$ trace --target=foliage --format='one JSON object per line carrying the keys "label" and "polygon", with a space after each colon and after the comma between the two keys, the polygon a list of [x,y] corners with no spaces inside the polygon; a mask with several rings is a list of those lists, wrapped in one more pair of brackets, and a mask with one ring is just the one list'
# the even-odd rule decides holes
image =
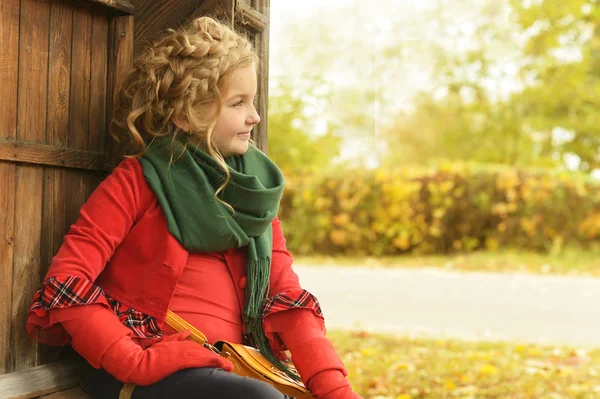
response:
{"label": "foliage", "polygon": [[401,78],[395,69],[402,59],[402,45],[396,41],[390,42],[379,39],[387,34],[379,31],[379,17],[371,12],[377,8],[366,7],[360,2],[353,0],[345,3],[343,7],[327,8],[315,8],[314,14],[297,20],[286,20],[285,27],[271,43],[269,86],[269,155],[273,155],[286,171],[293,169],[298,170],[305,167],[326,168],[345,161],[360,165],[373,161],[382,150],[375,138],[383,102],[398,95],[381,87]]}
{"label": "foliage", "polygon": [[515,24],[506,17],[506,3],[495,0],[483,0],[475,7],[472,0],[459,0],[442,4],[430,14],[427,26],[432,33],[418,42],[423,53],[428,54],[427,64],[431,66],[431,84],[416,95],[409,109],[396,113],[393,122],[386,126],[383,136],[390,147],[383,161],[386,166],[402,164],[421,163],[442,159],[526,165],[541,164],[533,148],[532,138],[525,134],[520,111],[506,101],[511,81],[515,79],[507,65],[518,67],[520,52]]}
{"label": "foliage", "polygon": [[456,161],[467,160],[497,164],[552,166],[556,163],[542,159],[536,155],[532,149],[534,145],[529,136],[525,135],[521,126],[520,117],[511,106],[501,103],[492,103],[485,92],[480,88],[470,88],[476,91],[477,99],[473,101],[463,98],[464,88],[460,84],[450,86],[448,93],[441,99],[435,99],[433,93],[421,93],[415,100],[415,110],[410,113],[398,114],[394,123],[388,127],[385,135],[389,146],[387,154],[383,161],[385,167],[418,163],[426,164],[434,160],[442,160]]}
{"label": "foliage", "polygon": [[335,157],[339,155],[340,139],[331,129],[323,135],[317,136],[309,132],[311,128],[309,119],[304,110],[305,104],[304,100],[294,95],[289,85],[281,84],[269,98],[269,129],[270,133],[268,143],[270,157],[282,170],[287,175],[292,175],[302,171],[317,169],[332,162]]}
{"label": "foliage", "polygon": [[375,335],[364,332],[350,332],[332,331],[327,334],[336,347],[349,372],[349,379],[356,392],[366,399],[409,399],[426,398],[431,399],[454,398],[467,399],[476,398],[548,399],[588,399],[600,397],[600,351],[580,348],[509,343],[473,343],[444,339],[422,339],[398,338],[382,335]]}
{"label": "foliage", "polygon": [[[570,156],[578,157],[580,170],[588,171],[600,167],[600,62],[600,6],[597,0],[545,0],[534,3],[512,0],[518,24],[528,38],[525,47],[525,61],[519,74],[528,81],[525,90],[515,94],[511,101],[523,115],[523,123],[538,134],[542,153],[547,156],[559,153],[561,157]],[[557,137],[557,129],[565,132]]]}
{"label": "foliage", "polygon": [[[287,147],[287,135],[301,136],[290,127],[306,116],[300,130],[305,137],[297,144],[292,138],[288,146],[298,145],[297,154],[310,154],[306,147],[316,133],[315,122],[327,122],[327,131],[339,139],[330,159],[319,159],[321,167],[328,168],[339,154],[358,164],[405,165],[443,160],[466,160],[492,164],[501,163],[518,166],[563,167],[589,172],[600,168],[600,7],[598,0],[457,0],[424,4],[419,13],[407,8],[403,13],[385,13],[394,2],[378,0],[375,7],[362,7],[356,2],[349,2],[343,7],[323,8],[294,24],[286,24],[283,50],[277,46],[272,49],[271,91],[279,103],[272,108],[271,148],[285,164],[308,162]],[[284,103],[298,100],[293,113],[279,111]],[[313,149],[329,148],[330,143],[313,142]],[[285,95],[278,100],[278,89],[294,94],[293,99]]]}
{"label": "foliage", "polygon": [[[515,165],[566,166],[588,172],[600,167],[600,21],[600,6],[597,0],[542,0],[538,1],[518,0],[503,2],[483,0],[472,23],[472,30],[455,32],[457,23],[442,17],[451,6],[445,2],[437,11],[434,40],[427,44],[436,63],[432,78],[436,85],[418,95],[410,112],[398,113],[384,135],[390,147],[385,160],[386,164],[425,162],[434,159],[467,160]],[[471,43],[466,49],[461,49],[461,43]],[[465,8],[469,1],[460,1]]]}
{"label": "foliage", "polygon": [[476,164],[456,164],[446,163],[434,168],[405,168],[392,170],[340,169],[314,175],[289,179],[281,206],[281,218],[293,228],[287,228],[288,246],[298,254],[341,254],[357,256],[366,255],[433,254],[513,247],[541,251],[560,252],[565,245],[574,244],[589,246],[600,241],[600,184],[580,174],[546,170],[520,169],[503,166],[484,166]]}

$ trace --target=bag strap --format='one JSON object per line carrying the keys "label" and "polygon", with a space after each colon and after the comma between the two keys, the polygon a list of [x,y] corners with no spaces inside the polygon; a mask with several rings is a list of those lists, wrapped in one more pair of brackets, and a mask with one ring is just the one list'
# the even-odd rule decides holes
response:
{"label": "bag strap", "polygon": [[215,353],[220,354],[219,350],[209,343],[207,337],[199,330],[184,319],[169,309],[165,319],[165,323],[178,332],[189,330],[190,334],[189,339],[200,344],[201,345],[206,347]]}

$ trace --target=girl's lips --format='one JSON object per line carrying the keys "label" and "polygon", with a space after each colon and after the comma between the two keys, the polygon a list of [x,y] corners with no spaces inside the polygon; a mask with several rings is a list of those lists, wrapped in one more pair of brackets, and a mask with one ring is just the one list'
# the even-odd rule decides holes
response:
{"label": "girl's lips", "polygon": [[238,133],[239,136],[248,137],[250,136],[250,132],[241,132],[243,133]]}

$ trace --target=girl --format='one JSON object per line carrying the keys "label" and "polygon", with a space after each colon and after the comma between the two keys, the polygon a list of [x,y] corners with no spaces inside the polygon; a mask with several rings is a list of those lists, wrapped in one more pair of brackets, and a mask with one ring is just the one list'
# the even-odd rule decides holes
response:
{"label": "girl", "polygon": [[288,349],[303,381],[317,399],[357,398],[346,378],[346,370],[325,333],[323,318],[316,298],[301,288],[276,215],[283,188],[283,177],[277,166],[255,147],[250,139],[251,130],[261,120],[253,105],[257,89],[256,67],[259,61],[248,40],[225,25],[203,16],[184,29],[170,30],[140,57],[118,93],[111,134],[134,144],[140,153],[126,158],[94,192],[80,211],[80,216],[67,235],[33,301],[27,322],[28,334],[44,343],[61,346],[68,343],[94,367],[87,380],[87,389],[94,398],[117,398],[122,390],[135,386],[132,398],[285,398],[268,384],[230,373],[233,364],[187,338],[189,331],[179,334],[163,323],[169,308],[206,334],[210,342],[221,340],[253,344],[277,365],[280,353]]}

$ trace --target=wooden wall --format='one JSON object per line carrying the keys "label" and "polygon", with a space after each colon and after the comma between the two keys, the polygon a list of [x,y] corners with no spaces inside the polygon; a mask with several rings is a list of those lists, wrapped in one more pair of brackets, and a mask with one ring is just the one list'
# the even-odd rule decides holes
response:
{"label": "wooden wall", "polygon": [[156,32],[168,27],[176,27],[199,15],[210,15],[229,20],[251,37],[263,59],[259,80],[259,112],[263,121],[254,130],[254,138],[262,149],[266,150],[268,51],[268,17],[269,0],[135,0],[130,3],[126,0],[0,0],[0,42],[4,45],[0,63],[0,374],[23,370],[58,359],[58,350],[38,343],[26,336],[25,321],[31,299],[69,227],[77,218],[79,208],[119,159],[107,128],[112,114],[112,97],[121,77],[131,68],[133,56]]}
{"label": "wooden wall", "polygon": [[24,323],[31,299],[69,227],[77,218],[79,208],[115,162],[109,155],[111,149],[106,133],[112,101],[107,101],[120,73],[128,68],[133,39],[133,21],[100,2],[64,0],[3,0],[0,4],[0,40],[6,49],[0,65],[0,243],[0,374],[21,370],[56,359],[57,350],[39,344],[27,336]]}

